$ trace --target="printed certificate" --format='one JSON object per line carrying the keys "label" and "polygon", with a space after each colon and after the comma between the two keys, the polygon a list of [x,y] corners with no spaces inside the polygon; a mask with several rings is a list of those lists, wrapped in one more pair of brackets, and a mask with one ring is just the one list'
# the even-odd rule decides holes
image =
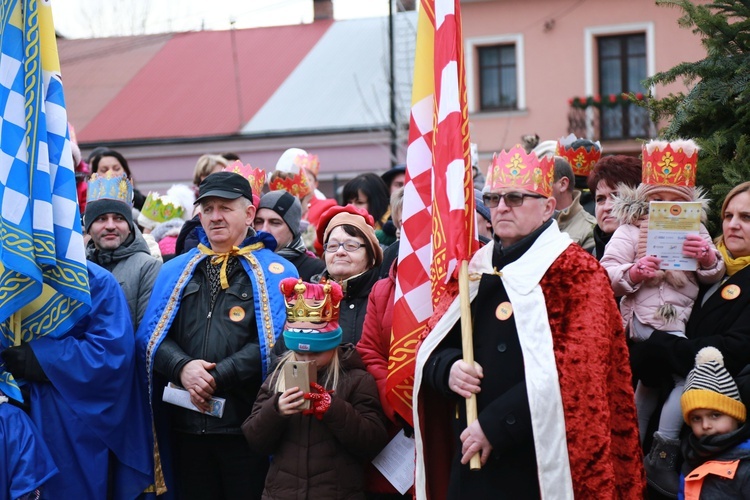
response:
{"label": "printed certificate", "polygon": [[698,267],[697,260],[683,256],[682,251],[682,246],[687,235],[692,234],[698,235],[700,230],[702,206],[700,202],[670,202],[657,201],[649,203],[649,217],[647,247],[647,255],[654,255],[662,260],[660,268],[664,270],[672,270],[695,271]]}

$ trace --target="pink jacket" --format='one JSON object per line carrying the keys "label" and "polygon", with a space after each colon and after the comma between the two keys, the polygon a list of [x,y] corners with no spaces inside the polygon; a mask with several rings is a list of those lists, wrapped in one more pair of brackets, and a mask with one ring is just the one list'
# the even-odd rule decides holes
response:
{"label": "pink jacket", "polygon": [[[629,276],[629,270],[635,262],[640,230],[638,226],[631,224],[623,224],[615,232],[606,247],[604,255],[601,260],[601,265],[606,269],[616,296],[621,296],[620,309],[625,327],[630,324],[633,314],[643,323],[657,329],[665,331],[678,331],[683,332],[699,290],[699,284],[710,284],[718,282],[724,276],[725,266],[706,229],[702,224],[700,234],[710,245],[712,250],[717,256],[717,262],[712,269],[700,269],[694,272],[686,271],[671,271],[661,272],[659,276],[637,284],[632,283]],[[673,305],[675,316],[667,318],[663,317],[661,313],[665,304]],[[681,280],[686,282],[681,286],[675,286],[675,282]]]}

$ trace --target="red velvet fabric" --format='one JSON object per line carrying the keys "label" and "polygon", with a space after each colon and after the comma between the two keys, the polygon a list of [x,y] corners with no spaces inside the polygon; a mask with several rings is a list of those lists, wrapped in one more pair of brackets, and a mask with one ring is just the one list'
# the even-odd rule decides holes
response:
{"label": "red velvet fabric", "polygon": [[[567,440],[575,498],[626,499],[643,499],[645,482],[627,348],[621,319],[606,273],[594,258],[577,245],[570,245],[548,270],[541,282],[552,332],[567,432]],[[427,479],[427,496],[430,500],[445,498],[449,476],[451,434],[447,418],[437,417],[447,411],[445,403],[441,404],[422,387],[420,394],[420,422],[423,429]],[[447,298],[436,307],[436,311],[445,311],[451,299]]]}

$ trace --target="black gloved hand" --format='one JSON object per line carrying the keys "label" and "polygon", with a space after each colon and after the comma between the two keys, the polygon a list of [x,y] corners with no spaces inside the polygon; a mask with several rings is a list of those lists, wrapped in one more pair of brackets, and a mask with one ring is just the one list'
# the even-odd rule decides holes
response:
{"label": "black gloved hand", "polygon": [[49,381],[33,351],[29,344],[25,343],[18,346],[10,347],[3,351],[0,355],[5,363],[6,369],[17,379],[23,379],[28,381],[45,382]]}

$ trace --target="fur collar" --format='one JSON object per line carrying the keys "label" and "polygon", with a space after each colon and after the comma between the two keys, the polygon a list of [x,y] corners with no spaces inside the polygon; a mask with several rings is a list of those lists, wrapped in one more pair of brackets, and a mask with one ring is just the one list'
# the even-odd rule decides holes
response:
{"label": "fur collar", "polygon": [[[647,185],[641,183],[635,188],[620,183],[618,186],[619,195],[615,197],[612,210],[612,215],[622,224],[629,224],[638,225],[639,221],[648,216],[649,207],[649,203],[645,193]],[[702,213],[701,220],[705,224],[707,217],[707,212],[710,201],[706,196],[706,191],[702,188],[696,188],[694,197],[692,201],[700,202],[702,206]]]}

